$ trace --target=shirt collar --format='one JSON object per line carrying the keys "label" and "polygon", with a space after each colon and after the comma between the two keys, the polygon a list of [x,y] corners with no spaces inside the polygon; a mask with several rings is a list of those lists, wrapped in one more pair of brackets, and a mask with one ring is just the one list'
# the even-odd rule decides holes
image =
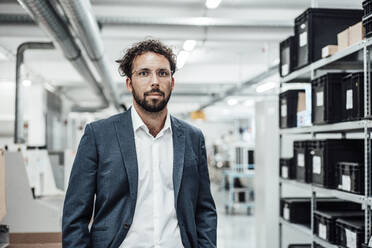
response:
{"label": "shirt collar", "polygon": [[[134,107],[133,105],[131,108],[131,113],[133,128],[133,129],[135,133],[138,129],[143,128],[148,134],[149,132],[148,127],[145,125],[143,121]],[[158,136],[168,130],[172,133],[172,131],[170,117],[169,111],[168,110],[164,126],[157,136]]]}

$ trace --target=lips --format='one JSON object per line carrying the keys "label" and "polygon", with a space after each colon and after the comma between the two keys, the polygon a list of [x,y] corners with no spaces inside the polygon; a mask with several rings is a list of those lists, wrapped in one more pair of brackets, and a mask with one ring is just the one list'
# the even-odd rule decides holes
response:
{"label": "lips", "polygon": [[147,92],[143,95],[148,96],[164,96],[164,93],[159,90],[153,90],[149,92]]}

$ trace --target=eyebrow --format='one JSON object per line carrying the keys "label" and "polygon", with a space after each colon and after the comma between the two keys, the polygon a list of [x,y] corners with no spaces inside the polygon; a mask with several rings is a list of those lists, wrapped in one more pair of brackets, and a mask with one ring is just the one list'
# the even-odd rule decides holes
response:
{"label": "eyebrow", "polygon": [[[150,70],[148,71],[152,70],[151,69],[144,67],[146,68],[140,68],[134,71]],[[162,68],[158,68],[155,70],[169,70],[171,69],[160,67]]]}

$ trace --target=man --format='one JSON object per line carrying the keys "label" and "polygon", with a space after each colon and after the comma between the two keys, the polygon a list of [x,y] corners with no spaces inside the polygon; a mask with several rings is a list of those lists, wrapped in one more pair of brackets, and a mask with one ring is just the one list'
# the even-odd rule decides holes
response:
{"label": "man", "polygon": [[[167,109],[167,104],[174,86],[175,56],[170,48],[155,40],[146,40],[136,44],[127,51],[120,63],[119,70],[122,76],[126,76],[126,86],[133,96],[133,106],[128,111],[109,118],[88,124],[80,143],[72,169],[63,212],[63,247],[68,248],[88,247],[137,248],[159,247],[164,248],[177,248],[216,247],[216,234],[217,216],[214,202],[211,194],[206,155],[204,137],[200,130],[170,115]],[[93,222],[90,231],[88,227],[94,209]]]}

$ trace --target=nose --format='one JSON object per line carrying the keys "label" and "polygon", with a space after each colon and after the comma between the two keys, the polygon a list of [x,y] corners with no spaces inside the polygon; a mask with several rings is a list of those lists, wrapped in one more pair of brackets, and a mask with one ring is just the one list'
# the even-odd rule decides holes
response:
{"label": "nose", "polygon": [[156,72],[154,70],[151,75],[152,75],[151,80],[151,86],[158,85],[159,85],[159,80]]}

